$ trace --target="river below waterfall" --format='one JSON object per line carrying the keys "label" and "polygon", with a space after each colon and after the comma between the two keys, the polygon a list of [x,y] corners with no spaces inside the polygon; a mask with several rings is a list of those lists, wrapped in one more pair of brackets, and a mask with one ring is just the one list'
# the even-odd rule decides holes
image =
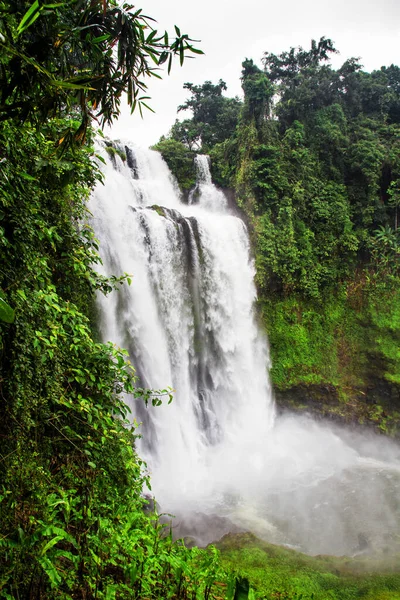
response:
{"label": "river below waterfall", "polygon": [[207,157],[197,157],[198,183],[188,203],[183,203],[175,181],[159,154],[127,144],[117,144],[118,153],[101,151],[105,159],[105,184],[97,186],[89,205],[106,275],[128,273],[133,276],[133,284],[98,300],[102,337],[128,349],[141,385],[154,389],[174,388],[174,401],[159,407],[147,407],[127,397],[134,418],[141,423],[140,452],[149,466],[153,491],[162,511],[176,514],[176,529],[205,545],[232,529],[249,530],[269,541],[291,546],[311,554],[348,554],[400,551],[400,446],[385,438],[328,427],[303,416],[276,417],[268,374],[269,357],[267,341],[258,328],[255,310],[254,266],[245,225],[228,207],[224,195],[212,184]]}

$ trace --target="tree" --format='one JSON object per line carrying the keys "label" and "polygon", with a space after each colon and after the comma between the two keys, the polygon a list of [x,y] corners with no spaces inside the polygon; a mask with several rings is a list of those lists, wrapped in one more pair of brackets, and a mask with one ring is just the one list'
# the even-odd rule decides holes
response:
{"label": "tree", "polygon": [[184,193],[188,193],[191,188],[196,184],[196,171],[194,163],[194,158],[195,154],[184,144],[174,139],[162,137],[157,144],[151,148],[161,153],[170,170],[175,176],[179,184],[180,188]]}
{"label": "tree", "polygon": [[0,1],[0,66],[0,120],[15,118],[21,121],[30,120],[42,122],[51,117],[74,113],[80,120],[80,125],[73,135],[74,140],[83,141],[91,118],[103,124],[110,124],[119,114],[121,97],[125,92],[131,109],[147,107],[146,78],[159,76],[159,67],[167,62],[170,73],[173,57],[178,55],[181,65],[187,52],[203,53],[191,44],[192,40],[175,25],[175,37],[171,42],[167,32],[160,35],[153,26],[154,20],[132,5],[125,3],[121,5],[115,0],[76,0],[47,4],[37,0],[31,5],[25,0],[17,0],[10,5],[5,1]]}
{"label": "tree", "polygon": [[238,121],[241,104],[239,98],[228,98],[222,95],[227,88],[225,83],[221,78],[216,86],[210,81],[206,81],[201,85],[195,85],[191,83],[185,83],[183,88],[190,91],[191,95],[183,105],[178,106],[178,112],[182,111],[191,110],[193,114],[192,120],[185,120],[182,126],[178,120],[171,130],[172,137],[187,144],[191,148],[202,147],[207,151],[214,145],[223,141],[233,135]]}
{"label": "tree", "polygon": [[300,73],[305,69],[318,68],[322,61],[329,61],[329,53],[338,53],[334,47],[332,40],[321,37],[318,43],[314,40],[311,41],[311,48],[308,52],[301,47],[294,48],[293,46],[288,52],[284,52],[279,55],[265,52],[263,60],[265,71],[268,77],[272,82],[281,83],[295,80]]}
{"label": "tree", "polygon": [[242,64],[242,87],[245,95],[244,114],[244,118],[254,118],[259,129],[263,119],[270,114],[272,99],[275,89],[273,85],[263,71],[257,67],[251,59],[246,59]]}
{"label": "tree", "polygon": [[335,101],[335,91],[337,87],[333,73],[329,65],[323,64],[329,60],[329,54],[337,52],[331,40],[322,37],[318,43],[312,39],[311,48],[308,52],[301,47],[291,48],[289,52],[284,52],[279,55],[265,53],[263,60],[265,73],[270,82],[274,83],[281,100],[277,107],[277,114],[283,126],[289,126],[296,120],[302,121],[315,110],[328,105]]}
{"label": "tree", "polygon": [[180,121],[177,119],[171,129],[170,135],[173,140],[179,142],[183,143],[190,151],[199,151],[201,147],[201,129],[198,124],[193,121],[193,119],[187,119]]}

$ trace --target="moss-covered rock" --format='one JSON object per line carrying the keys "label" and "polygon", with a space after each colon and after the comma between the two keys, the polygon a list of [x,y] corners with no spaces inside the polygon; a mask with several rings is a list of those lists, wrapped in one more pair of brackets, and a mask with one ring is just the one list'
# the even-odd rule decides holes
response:
{"label": "moss-covered rock", "polygon": [[119,148],[111,143],[106,143],[105,149],[107,153],[108,153],[110,157],[115,159],[115,156],[119,156],[124,163],[127,159],[126,153],[120,148]]}
{"label": "moss-covered rock", "polygon": [[270,373],[279,405],[297,410],[309,410],[318,414],[349,423],[371,424],[379,431],[393,435],[398,434],[400,429],[400,386],[397,380],[400,369],[400,329],[399,325],[400,293],[397,289],[381,287],[376,281],[367,280],[366,277],[357,283],[349,280],[335,291],[318,301],[293,295],[282,297],[273,292],[261,291],[260,305],[263,322],[269,336],[272,362]]}

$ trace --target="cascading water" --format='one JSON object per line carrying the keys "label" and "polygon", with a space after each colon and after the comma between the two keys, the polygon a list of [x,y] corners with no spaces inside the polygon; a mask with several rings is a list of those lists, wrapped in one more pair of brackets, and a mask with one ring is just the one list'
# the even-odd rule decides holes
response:
{"label": "cascading water", "polygon": [[[155,390],[169,386],[175,389],[173,404],[147,409],[136,402],[131,411],[142,425],[141,451],[151,470],[153,491],[163,510],[178,515],[182,531],[194,533],[198,541],[206,544],[235,526],[250,529],[272,541],[291,544],[311,553],[353,553],[368,548],[375,551],[399,545],[400,519],[400,479],[399,448],[388,441],[352,435],[347,441],[345,433],[316,424],[311,419],[289,417],[276,419],[267,374],[268,348],[257,327],[254,310],[255,295],[254,274],[246,228],[241,219],[229,213],[225,196],[212,184],[207,157],[197,156],[198,182],[186,205],[181,201],[179,191],[164,162],[156,152],[140,150],[129,143],[106,157],[105,185],[97,187],[90,204],[95,231],[99,240],[105,274],[132,273],[133,284],[99,300],[102,337],[128,349],[142,384]],[[119,157],[125,152],[126,162]]]}

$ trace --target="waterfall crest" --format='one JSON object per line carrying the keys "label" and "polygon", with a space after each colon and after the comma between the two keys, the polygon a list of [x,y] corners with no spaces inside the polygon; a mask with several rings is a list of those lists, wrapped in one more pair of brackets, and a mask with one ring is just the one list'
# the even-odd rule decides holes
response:
{"label": "waterfall crest", "polygon": [[[287,417],[276,420],[267,371],[269,360],[267,343],[257,326],[254,305],[256,297],[254,270],[246,227],[241,219],[229,212],[224,194],[212,184],[207,156],[197,156],[198,181],[187,205],[182,202],[176,183],[159,154],[127,143],[116,147],[120,154],[102,151],[106,161],[104,186],[98,186],[90,202],[95,232],[99,239],[104,273],[118,275],[126,271],[134,276],[132,285],[99,300],[101,336],[128,349],[142,386],[158,389],[170,386],[175,390],[172,405],[146,409],[136,401],[131,410],[141,425],[140,451],[149,465],[154,493],[163,509],[185,517],[189,512],[223,516],[240,527],[250,529],[272,541],[293,544],[310,553],[350,553],[357,550],[357,535],[375,539],[374,546],[382,548],[392,530],[400,531],[400,472],[398,447],[385,442],[378,453],[381,467],[372,469],[370,459],[377,456],[376,445],[345,439],[341,433],[302,418]],[[219,535],[214,520],[210,533],[199,539],[206,544]],[[374,491],[371,496],[372,471]],[[224,534],[232,525],[225,525]]]}

